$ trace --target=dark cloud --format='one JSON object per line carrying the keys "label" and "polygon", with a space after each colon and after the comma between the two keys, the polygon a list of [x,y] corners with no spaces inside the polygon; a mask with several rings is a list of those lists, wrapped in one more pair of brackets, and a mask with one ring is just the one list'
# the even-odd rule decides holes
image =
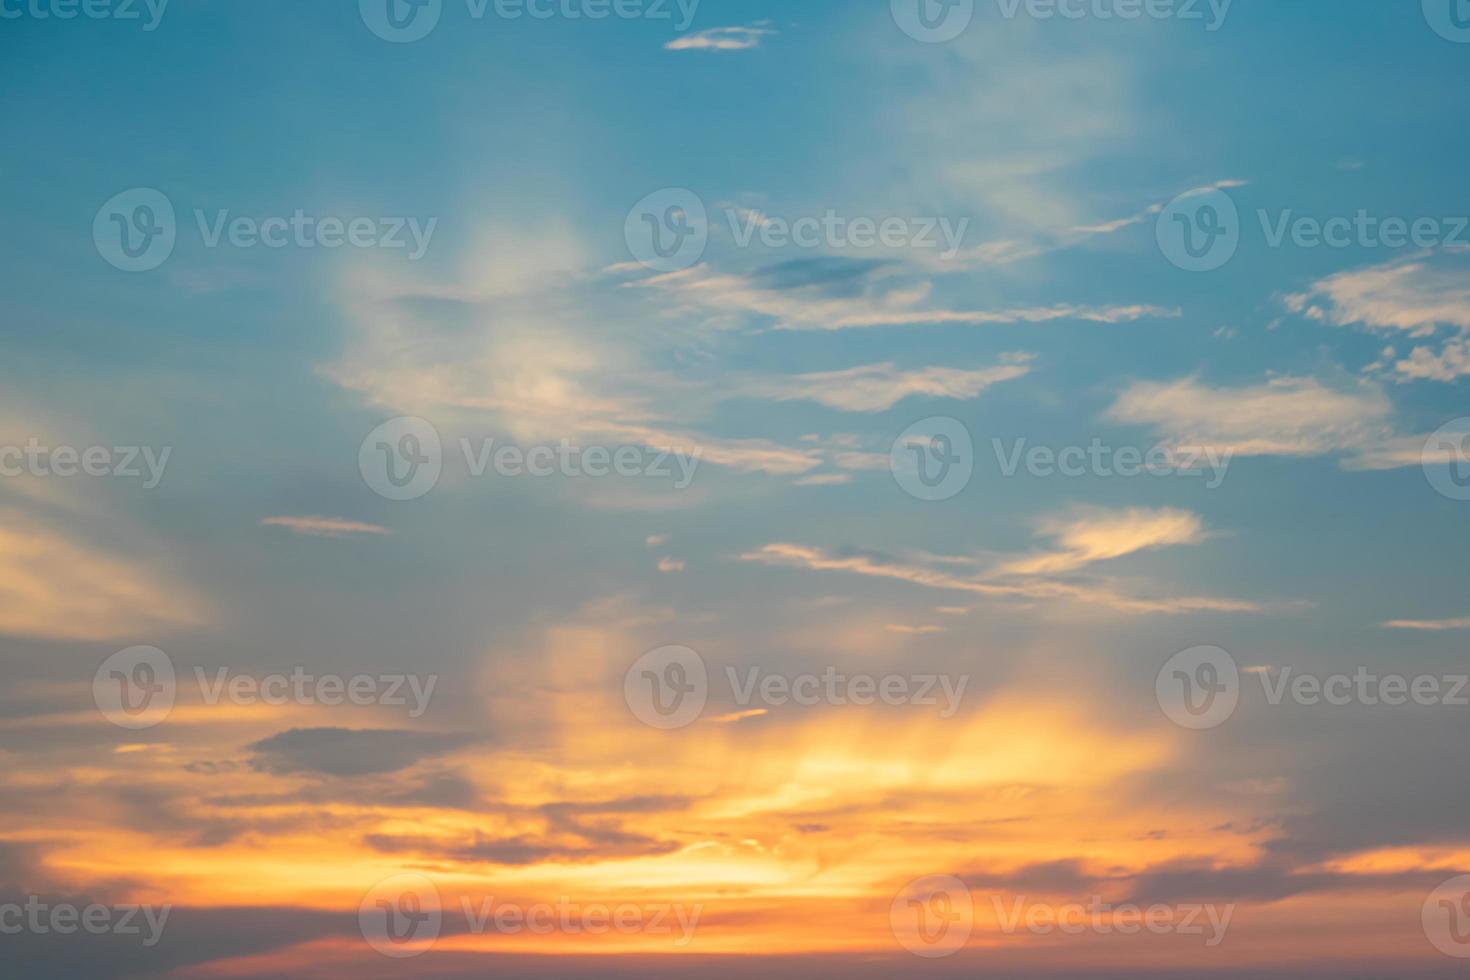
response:
{"label": "dark cloud", "polygon": [[348,777],[388,773],[406,769],[426,759],[454,751],[474,742],[475,736],[382,729],[353,730],[338,728],[290,729],[248,746],[255,754],[253,764],[258,769],[276,774],[310,773]]}

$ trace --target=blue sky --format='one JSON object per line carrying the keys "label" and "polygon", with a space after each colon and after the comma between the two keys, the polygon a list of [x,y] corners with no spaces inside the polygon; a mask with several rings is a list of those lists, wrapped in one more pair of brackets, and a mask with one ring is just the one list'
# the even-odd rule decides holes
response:
{"label": "blue sky", "polygon": [[[1157,712],[1154,675],[1173,653],[1207,643],[1228,649],[1243,668],[1444,673],[1463,663],[1465,511],[1426,440],[1465,415],[1470,339],[1464,94],[1470,50],[1427,4],[1233,2],[1222,18],[1099,18],[1116,3],[1088,0],[1075,20],[982,0],[958,37],[933,44],[907,35],[889,3],[701,1],[683,31],[679,17],[507,18],[447,0],[431,33],[408,44],[381,39],[356,5],[196,2],[137,20],[38,17],[33,5],[0,22],[7,101],[0,164],[4,297],[0,446],[169,447],[162,479],[0,476],[7,556],[0,556],[0,649],[13,686],[0,751],[41,771],[78,772],[119,733],[44,719],[89,707],[92,672],[114,650],[146,643],[187,664],[243,671],[413,669],[441,676],[440,698],[415,731],[474,735],[479,760],[539,758],[544,806],[595,796],[594,763],[556,752],[581,732],[565,705],[619,689],[626,663],[663,643],[766,669],[930,669],[972,675],[974,725],[1014,702],[1077,709],[1107,738],[1157,738],[1170,747],[1145,764],[1125,744],[1095,795],[1168,826],[1186,796],[1253,830],[1126,862],[1140,880],[1196,862],[1256,874],[1401,873],[1403,890],[1335,881],[1321,887],[1342,921],[1389,922],[1383,964],[1440,975],[1412,919],[1424,892],[1470,862],[1452,779],[1464,714],[1355,706],[1333,714],[1267,710],[1187,740]],[[259,746],[285,730],[405,728],[380,716],[319,713],[310,717],[201,720],[137,737],[169,760],[154,797],[158,832],[205,822],[204,795],[263,789],[191,783],[203,752],[265,771]],[[664,477],[472,476],[459,442],[697,453],[689,487]],[[29,803],[0,845],[33,847],[46,886],[128,891],[86,856],[128,812],[111,777],[83,801],[107,819],[48,829]],[[1000,458],[1022,442],[1054,451],[1094,444],[1224,462],[1218,478],[1005,472]],[[443,475],[426,495],[391,501],[358,466],[367,435],[398,418],[425,419],[442,440]],[[946,500],[921,500],[889,464],[896,438],[934,418],[959,420],[974,476]],[[138,188],[160,193],[174,212],[172,252],[147,271],[120,270],[92,231],[135,219]],[[638,202],[676,199],[705,211],[708,245],[675,268],[640,264]],[[1231,257],[1210,272],[1180,269],[1159,244],[1174,213],[1225,200]],[[729,725],[755,755],[817,744],[852,721],[768,713]],[[828,217],[902,229],[897,244],[763,244],[757,227]],[[277,248],[209,241],[209,226],[303,214],[317,230]],[[860,950],[803,943],[792,875],[771,891],[776,951]],[[374,243],[398,227],[412,247],[321,247],[321,218],[367,221]],[[1272,229],[1360,216],[1339,247],[1271,240]],[[424,758],[500,804],[522,793],[467,761]],[[911,875],[976,871],[939,829]],[[335,910],[341,897],[311,889],[271,896],[263,884],[247,905]],[[276,825],[251,812],[220,837],[268,849]],[[1226,965],[1290,968],[1263,934]],[[183,904],[218,908],[242,899],[166,880]],[[637,765],[616,792],[652,796],[662,777]],[[368,795],[346,775],[322,771],[313,792]],[[1384,219],[1422,228],[1421,243],[1384,244]],[[697,847],[673,815],[641,832]],[[1063,843],[1023,866],[1097,859]],[[384,836],[365,812],[341,832],[356,841]],[[887,869],[865,869],[864,887],[881,894]],[[739,817],[763,828],[773,817],[753,804]],[[262,938],[257,952],[308,962]],[[847,878],[804,883],[853,894]],[[952,748],[959,727],[926,734]]]}

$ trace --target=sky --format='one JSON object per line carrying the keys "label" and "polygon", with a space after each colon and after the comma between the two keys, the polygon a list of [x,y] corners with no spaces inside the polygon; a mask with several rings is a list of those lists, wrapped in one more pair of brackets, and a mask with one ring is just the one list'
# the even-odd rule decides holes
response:
{"label": "sky", "polygon": [[1454,978],[1470,958],[1470,837],[1462,751],[1470,732],[1470,609],[1461,557],[1470,538],[1469,4],[1462,0],[805,0],[258,0],[0,0],[0,311],[0,951],[29,978],[733,977]]}

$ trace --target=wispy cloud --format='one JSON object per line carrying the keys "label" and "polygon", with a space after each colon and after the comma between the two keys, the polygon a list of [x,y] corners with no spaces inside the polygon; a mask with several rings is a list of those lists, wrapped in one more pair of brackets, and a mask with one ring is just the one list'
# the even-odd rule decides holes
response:
{"label": "wispy cloud", "polygon": [[719,52],[747,50],[757,47],[763,37],[775,35],[776,31],[764,26],[765,22],[759,22],[757,26],[735,26],[712,28],[682,36],[665,44],[665,49],[674,51],[695,50],[715,51]]}
{"label": "wispy cloud", "polygon": [[1381,627],[1389,629],[1437,632],[1463,630],[1470,630],[1470,617],[1435,620],[1394,620],[1383,623]]}
{"label": "wispy cloud", "polygon": [[[1402,381],[1429,380],[1448,382],[1470,374],[1470,248],[1450,248],[1434,253],[1426,252],[1380,265],[1340,273],[1317,281],[1305,292],[1285,296],[1287,308],[1308,318],[1341,326],[1359,326],[1372,330],[1399,333],[1423,340],[1401,358],[1390,348],[1379,361],[1388,366]],[[1428,339],[1445,328],[1453,333],[1436,344]]]}
{"label": "wispy cloud", "polygon": [[260,526],[285,528],[299,535],[318,537],[342,537],[354,535],[387,535],[392,533],[388,529],[379,525],[334,517],[300,516],[266,517],[260,521]]}
{"label": "wispy cloud", "polygon": [[1161,547],[1198,543],[1204,535],[1203,523],[1196,514],[1172,508],[1155,509],[1131,508],[1123,511],[1096,510],[1064,519],[1048,519],[1039,524],[1040,533],[1055,540],[1059,546],[1056,550],[1010,561],[997,570],[998,574],[1019,575],[1052,575],[1070,572],[1090,564]]}
{"label": "wispy cloud", "polygon": [[883,411],[907,398],[916,396],[968,400],[995,384],[1025,376],[1031,369],[1026,365],[1035,355],[1017,354],[1010,357],[1010,363],[985,368],[969,369],[936,366],[905,370],[890,362],[855,367],[837,371],[809,373],[761,380],[750,385],[751,393],[781,401],[807,400],[846,411],[861,412]]}
{"label": "wispy cloud", "polygon": [[1284,377],[1258,385],[1238,387],[1211,387],[1193,377],[1171,382],[1138,382],[1125,389],[1106,414],[1115,421],[1150,426],[1178,450],[1210,449],[1239,456],[1313,456],[1366,449],[1390,437],[1391,404],[1381,391],[1367,384],[1345,389],[1328,388],[1315,379]]}

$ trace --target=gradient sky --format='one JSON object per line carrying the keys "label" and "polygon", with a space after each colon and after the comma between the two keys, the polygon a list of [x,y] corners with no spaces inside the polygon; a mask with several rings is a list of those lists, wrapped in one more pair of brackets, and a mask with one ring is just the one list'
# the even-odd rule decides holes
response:
{"label": "gradient sky", "polygon": [[[372,3],[176,0],[156,19],[41,17],[51,0],[0,1],[0,227],[0,446],[167,448],[163,477],[0,475],[0,901],[171,905],[163,940],[0,933],[0,951],[28,977],[286,978],[731,976],[1454,977],[1466,969],[1429,940],[1420,912],[1438,885],[1470,871],[1469,706],[1269,704],[1258,678],[1371,672],[1416,677],[1466,673],[1468,517],[1429,435],[1470,414],[1469,39],[1433,1],[1234,0],[1221,21],[1163,18],[1040,17],[982,0],[959,36],[932,44],[904,33],[905,0],[701,0],[691,18],[509,18],[447,0],[427,37],[393,44],[370,30]],[[916,705],[737,704],[724,671],[968,677],[954,713]],[[1092,900],[1235,908],[1227,937],[1006,932],[992,898],[1054,907]],[[457,912],[493,894],[499,902],[701,907],[687,946],[660,934],[475,933]],[[699,452],[694,478],[470,475],[459,441]],[[300,668],[315,674],[436,677],[428,706],[208,703],[193,672],[259,678]],[[295,214],[435,223],[425,249],[210,246],[194,215],[286,219]],[[1223,477],[1006,472],[993,443],[1061,448],[1099,444],[1229,460]],[[447,906],[440,940],[410,960],[381,957],[358,929],[363,896],[402,873],[428,877]],[[625,698],[625,674],[649,650],[692,648],[711,671],[710,707],[687,728],[645,726]],[[123,730],[94,703],[94,675],[113,653],[140,645],[164,650],[181,677],[173,713],[156,726]],[[826,215],[962,226],[958,249],[741,243],[743,226]],[[1174,724],[1155,690],[1166,661],[1202,644],[1224,648],[1242,670],[1234,717],[1205,731]],[[430,493],[400,502],[377,493],[358,465],[365,437],[398,417],[424,418],[443,439],[443,473]],[[969,942],[943,959],[910,956],[889,912],[910,881],[952,875],[975,897]],[[948,500],[918,500],[889,464],[899,434],[935,418],[958,420],[973,441],[971,481]],[[116,194],[155,189],[176,211],[176,246],[156,269],[121,271],[93,236]],[[638,202],[671,187],[689,191],[708,212],[708,245],[691,265],[654,269],[640,263]],[[1447,242],[1271,243],[1268,225],[1299,218],[1435,219]],[[1201,273],[1169,261],[1172,214],[1223,198],[1237,209],[1229,262]]]}

